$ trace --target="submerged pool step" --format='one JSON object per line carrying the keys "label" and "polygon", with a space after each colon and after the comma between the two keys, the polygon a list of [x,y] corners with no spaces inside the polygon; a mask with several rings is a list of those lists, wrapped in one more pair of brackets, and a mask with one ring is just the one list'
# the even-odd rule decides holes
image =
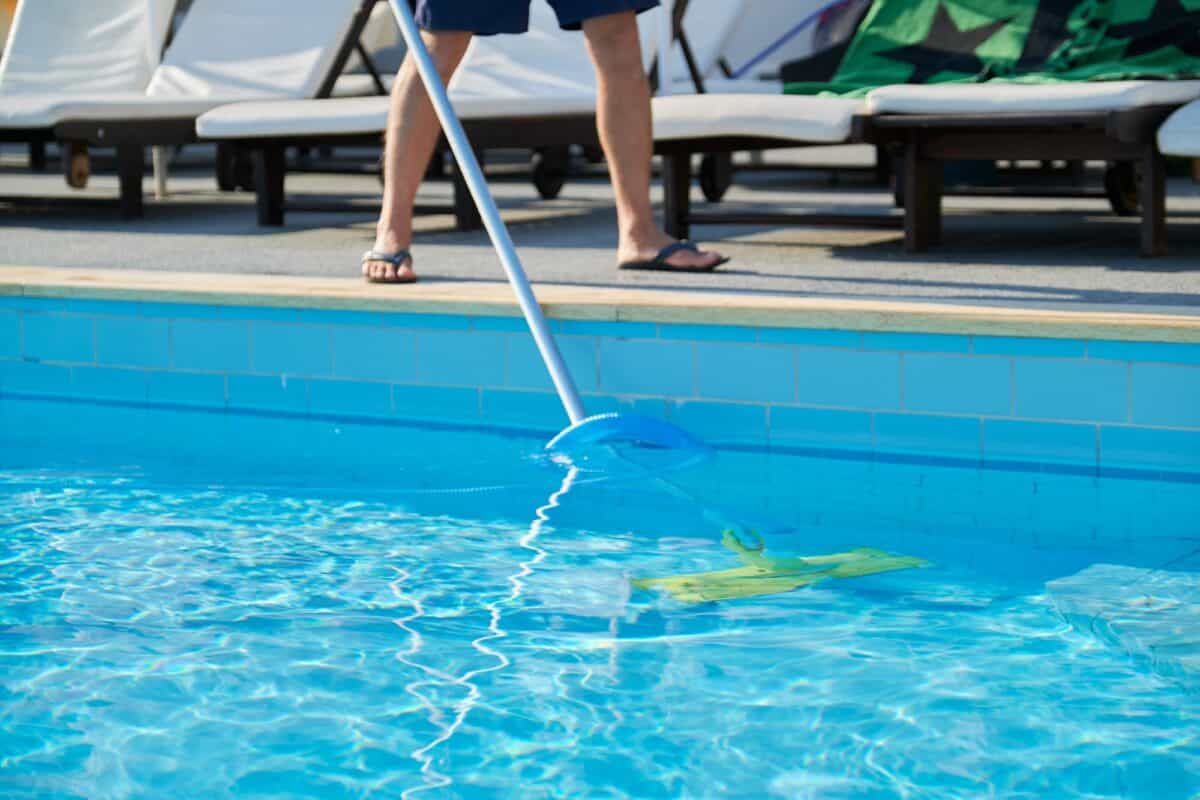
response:
{"label": "submerged pool step", "polygon": [[[1125,651],[1136,658],[1149,660],[1156,672],[1169,677],[1200,683],[1200,572],[1169,571],[1110,564],[1096,564],[1072,576],[1048,582],[1047,589],[1059,613],[1077,629]],[[1200,566],[1200,555],[1195,562]]]}

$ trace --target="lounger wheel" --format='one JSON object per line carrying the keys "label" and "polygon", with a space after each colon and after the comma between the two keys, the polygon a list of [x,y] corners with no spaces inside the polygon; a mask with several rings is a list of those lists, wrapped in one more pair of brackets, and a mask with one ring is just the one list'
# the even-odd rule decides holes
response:
{"label": "lounger wheel", "polygon": [[569,150],[565,148],[548,148],[535,151],[532,161],[533,168],[532,175],[533,184],[543,199],[554,199],[559,196],[568,178],[569,156]]}
{"label": "lounger wheel", "polygon": [[216,161],[216,178],[218,186],[221,191],[230,192],[238,190],[253,191],[255,186],[253,160],[238,148],[230,144],[219,144],[217,148]]}
{"label": "lounger wheel", "polygon": [[90,177],[90,157],[86,143],[78,142],[72,142],[62,145],[63,153],[62,162],[65,180],[68,186],[77,189],[83,189],[87,187]]}
{"label": "lounger wheel", "polygon": [[703,157],[700,168],[700,185],[704,195],[708,201],[715,203],[720,202],[724,197],[733,182],[733,171],[732,156],[728,154],[710,154]]}
{"label": "lounger wheel", "polygon": [[1118,162],[1109,165],[1105,174],[1105,190],[1113,212],[1119,216],[1138,216],[1141,212],[1139,187],[1141,180],[1139,171],[1133,162]]}

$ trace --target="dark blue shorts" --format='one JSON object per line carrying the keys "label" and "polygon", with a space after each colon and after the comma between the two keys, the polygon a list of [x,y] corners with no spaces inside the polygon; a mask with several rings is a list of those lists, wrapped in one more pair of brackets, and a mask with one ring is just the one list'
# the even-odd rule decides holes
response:
{"label": "dark blue shorts", "polygon": [[[522,33],[528,29],[529,0],[416,0],[416,20],[424,30],[467,31],[479,34]],[[554,8],[562,29],[578,30],[585,20],[626,11],[643,12],[659,5],[659,0],[546,0]]]}

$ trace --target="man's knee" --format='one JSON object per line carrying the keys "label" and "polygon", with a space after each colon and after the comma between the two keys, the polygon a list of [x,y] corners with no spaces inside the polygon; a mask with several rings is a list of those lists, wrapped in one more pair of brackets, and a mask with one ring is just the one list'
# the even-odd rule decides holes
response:
{"label": "man's knee", "polygon": [[629,11],[594,18],[583,22],[583,30],[598,68],[604,72],[635,73],[642,74],[644,70],[636,13]]}
{"label": "man's knee", "polygon": [[423,32],[422,36],[435,66],[444,80],[448,80],[461,61],[470,43],[472,36],[470,32],[456,31],[437,31],[435,32]]}

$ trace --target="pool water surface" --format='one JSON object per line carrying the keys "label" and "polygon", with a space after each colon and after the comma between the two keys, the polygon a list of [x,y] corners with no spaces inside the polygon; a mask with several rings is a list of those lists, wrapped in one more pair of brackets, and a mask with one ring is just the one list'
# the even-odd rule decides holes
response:
{"label": "pool water surface", "polygon": [[[477,431],[12,400],[0,400],[0,798],[230,797],[629,798],[1192,798],[1200,789],[1200,491],[1196,484],[723,450],[699,465],[646,456],[635,469],[598,457],[572,466],[544,457],[539,439]],[[846,554],[860,547],[913,558],[904,569],[830,576],[788,592],[687,603],[643,580],[742,568],[751,559]]]}

